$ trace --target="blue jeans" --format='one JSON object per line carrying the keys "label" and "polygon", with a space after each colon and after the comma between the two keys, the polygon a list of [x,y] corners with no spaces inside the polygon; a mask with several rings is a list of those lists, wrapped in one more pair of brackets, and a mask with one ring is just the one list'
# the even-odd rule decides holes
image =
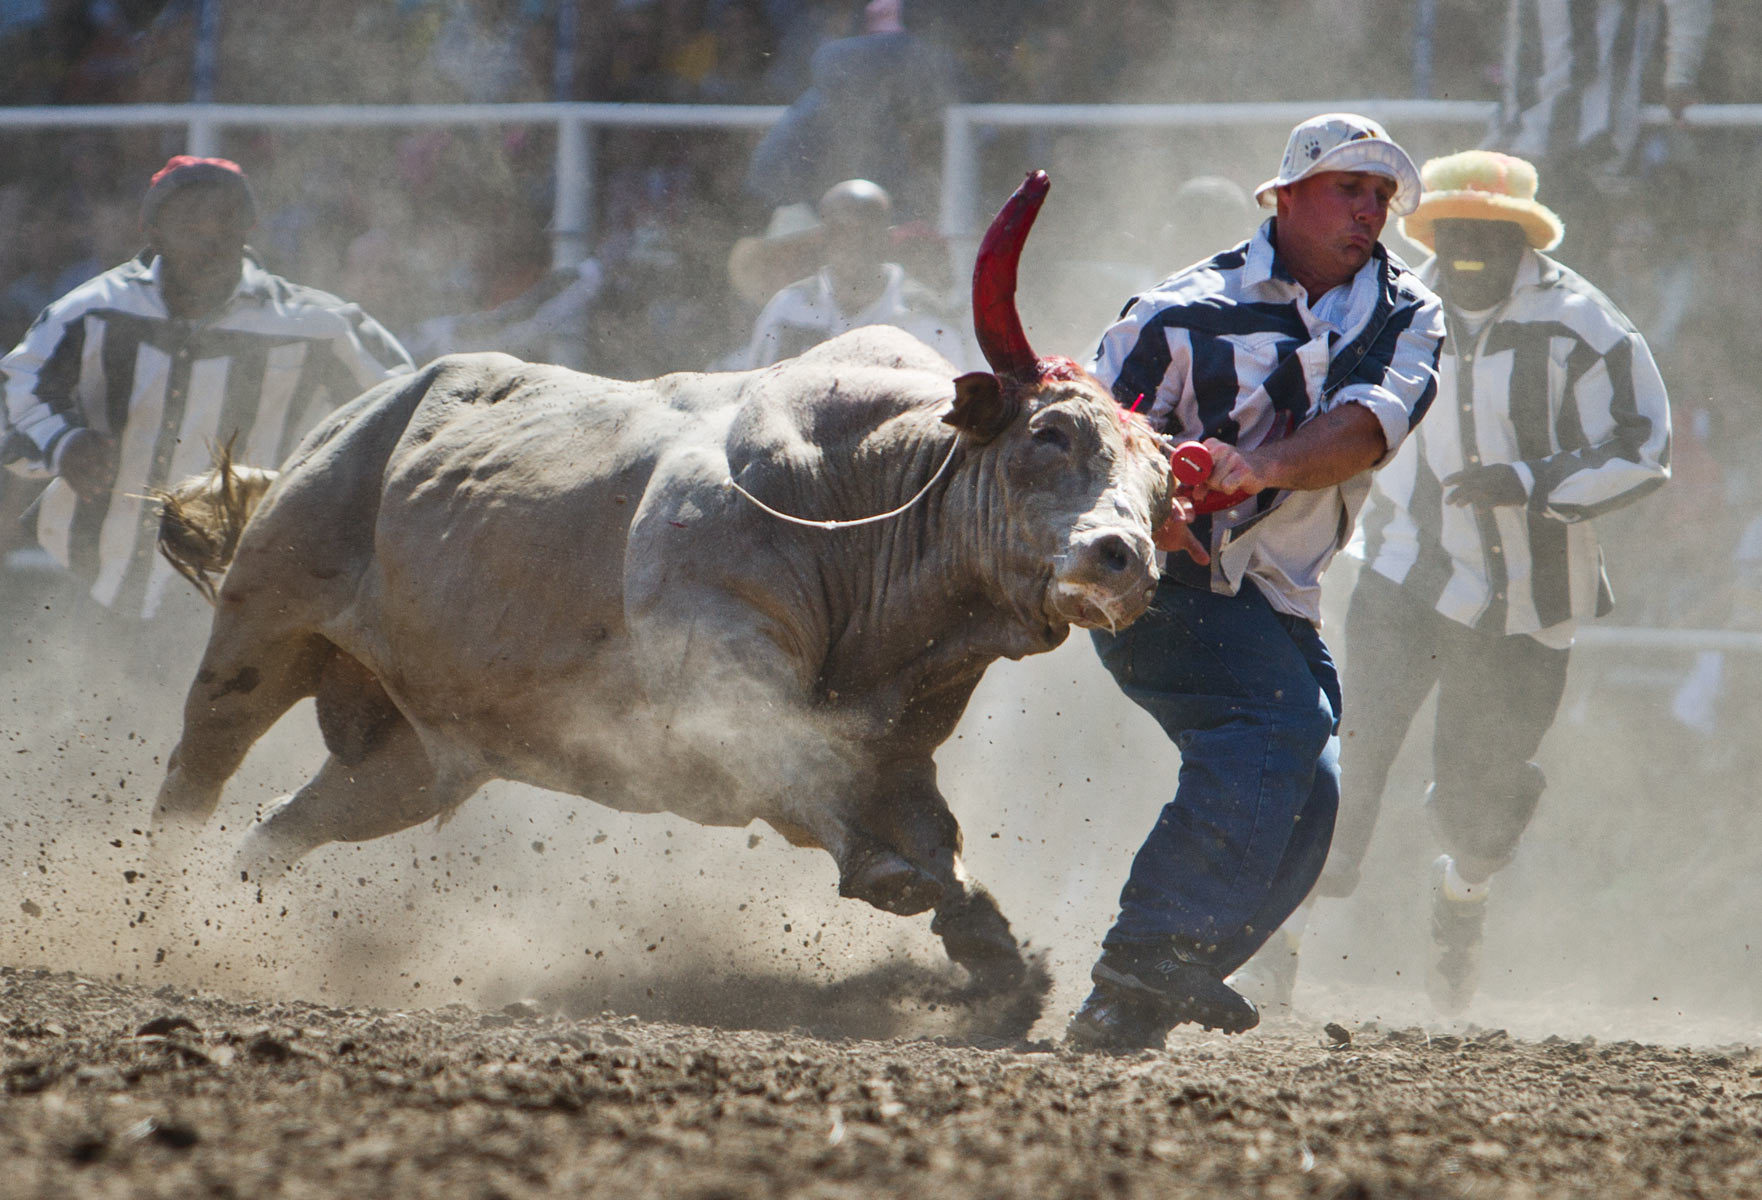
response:
{"label": "blue jeans", "polygon": [[1103,945],[1124,950],[1153,946],[1226,975],[1244,963],[1306,897],[1326,861],[1339,799],[1338,728],[1340,689],[1334,664],[1314,625],[1274,610],[1251,581],[1231,598],[1163,579],[1149,613],[1118,635],[1094,634],[1101,657],[1128,697],[1155,717],[1182,754],[1177,789],[1134,859],[1116,922]]}

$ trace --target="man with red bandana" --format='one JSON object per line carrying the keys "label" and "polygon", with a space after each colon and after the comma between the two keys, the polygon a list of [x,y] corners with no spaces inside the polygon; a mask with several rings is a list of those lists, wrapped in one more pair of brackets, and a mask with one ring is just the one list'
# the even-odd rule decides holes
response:
{"label": "man with red bandana", "polygon": [[230,160],[179,155],[153,176],[143,198],[140,223],[148,244],[139,256],[88,281],[49,306],[0,365],[5,382],[0,460],[55,475],[37,505],[37,539],[103,609],[121,618],[120,628],[155,615],[175,573],[154,551],[158,510],[149,493],[207,468],[213,446],[231,444],[237,462],[264,467],[278,466],[319,416],[390,375],[412,369],[408,354],[382,326],[355,305],[266,271],[244,241],[257,216],[254,195],[244,172]]}

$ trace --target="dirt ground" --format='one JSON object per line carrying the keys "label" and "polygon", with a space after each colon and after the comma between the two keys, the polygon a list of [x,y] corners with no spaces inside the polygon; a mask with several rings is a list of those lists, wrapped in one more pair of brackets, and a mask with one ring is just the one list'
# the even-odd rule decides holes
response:
{"label": "dirt ground", "polygon": [[1668,773],[1629,770],[1617,740],[1592,741],[1605,689],[1588,676],[1556,736],[1550,800],[1490,912],[1484,989],[1461,1019],[1441,1019],[1423,999],[1425,826],[1408,803],[1424,786],[1408,764],[1357,898],[1318,909],[1305,938],[1295,1017],[1235,1039],[1177,1031],[1166,1051],[1120,1058],[1075,1056],[1057,1047],[1136,843],[1166,797],[1173,753],[1101,679],[1085,646],[995,671],[939,759],[972,866],[1037,955],[1050,991],[1027,1042],[990,1039],[995,1013],[969,1005],[927,925],[838,899],[832,863],[762,829],[708,829],[509,785],[492,785],[448,824],[316,853],[274,888],[242,886],[224,865],[241,829],[318,761],[309,712],[290,716],[227,791],[183,932],[144,907],[142,828],[175,729],[176,703],[107,691],[71,648],[27,640],[0,699],[0,1198],[76,1197],[1003,1196],[1762,1197],[1762,996],[1756,985],[1753,775],[1723,793],[1671,794]]}
{"label": "dirt ground", "polygon": [[1498,1030],[1453,1037],[1370,1025],[1328,1033],[1302,1022],[1233,1039],[1177,1034],[1167,1051],[1124,1057],[1078,1056],[1041,1041],[994,1049],[942,1039],[859,1040],[678,1025],[608,1015],[574,1018],[519,1004],[490,1013],[459,1005],[405,1012],[225,998],[0,967],[0,1154],[8,1197],[379,1196],[1069,1196],[1622,1197],[1762,1195],[1762,1053],[1571,1041],[1517,1042]]}

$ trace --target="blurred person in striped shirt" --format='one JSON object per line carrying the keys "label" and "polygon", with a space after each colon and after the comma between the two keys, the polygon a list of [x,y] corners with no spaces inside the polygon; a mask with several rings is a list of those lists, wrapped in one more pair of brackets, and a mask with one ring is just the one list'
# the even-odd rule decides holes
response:
{"label": "blurred person in striped shirt", "polygon": [[[1491,878],[1512,861],[1545,787],[1534,756],[1558,713],[1577,623],[1610,612],[1613,599],[1591,519],[1646,496],[1668,479],[1672,429],[1665,387],[1644,337],[1601,291],[1547,254],[1565,233],[1559,216],[1536,200],[1538,174],[1531,162],[1478,149],[1431,160],[1421,169],[1426,193],[1402,232],[1435,254],[1418,272],[1443,298],[1448,334],[1436,410],[1374,482],[1352,554],[1363,562],[1346,617],[1344,690],[1351,699],[1342,762],[1342,797],[1333,846],[1315,893],[1340,898],[1355,891],[1390,770],[1414,716],[1437,687],[1431,774],[1424,808],[1443,854],[1433,863],[1427,991],[1440,1013],[1459,1014],[1475,994]],[[1305,905],[1238,978],[1266,1003],[1289,1005]]]}
{"label": "blurred person in striped shirt", "polygon": [[154,175],[142,201],[141,223],[148,245],[138,256],[80,285],[49,305],[0,364],[5,389],[0,459],[14,469],[53,476],[34,508],[36,540],[104,611],[90,616],[100,623],[114,616],[121,631],[157,613],[176,575],[154,552],[158,510],[149,493],[207,468],[216,447],[230,445],[241,464],[272,467],[280,463],[319,417],[386,377],[412,369],[408,355],[392,335],[354,304],[271,274],[244,244],[257,212],[246,174],[231,160],[176,156]]}
{"label": "blurred person in striped shirt", "polygon": [[874,325],[892,325],[912,334],[964,371],[984,363],[966,332],[968,321],[962,310],[909,275],[900,263],[889,260],[897,248],[891,226],[892,206],[888,192],[871,181],[851,178],[826,190],[817,207],[818,222],[777,237],[743,239],[731,253],[731,276],[743,294],[752,294],[751,283],[763,277],[769,264],[819,262],[817,270],[778,289],[763,305],[744,355],[732,366],[761,368],[796,355],[848,330]]}

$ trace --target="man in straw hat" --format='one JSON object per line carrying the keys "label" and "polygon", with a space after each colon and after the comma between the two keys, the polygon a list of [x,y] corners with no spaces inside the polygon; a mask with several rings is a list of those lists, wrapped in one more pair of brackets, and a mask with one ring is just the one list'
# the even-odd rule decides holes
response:
{"label": "man in straw hat", "polygon": [[[1577,621],[1609,612],[1612,599],[1590,518],[1632,502],[1667,480],[1671,430],[1665,388],[1644,339],[1600,291],[1546,254],[1564,235],[1559,217],[1536,200],[1538,172],[1524,159],[1477,149],[1431,160],[1423,167],[1424,198],[1402,225],[1406,237],[1436,252],[1419,273],[1444,299],[1448,336],[1436,411],[1375,482],[1364,517],[1360,572],[1346,620],[1345,692],[1350,698],[1339,827],[1317,894],[1342,898],[1354,890],[1388,775],[1412,718],[1435,685],[1438,690],[1427,816],[1444,853],[1433,865],[1428,992],[1442,1013],[1461,1012],[1475,992],[1490,878],[1511,861],[1544,787],[1543,773],[1532,759],[1558,711]],[[1302,909],[1252,964],[1270,999],[1289,1002]]]}
{"label": "man in straw hat", "polygon": [[1214,470],[1189,495],[1201,514],[1158,534],[1170,555],[1149,613],[1124,631],[1094,637],[1104,662],[1130,697],[1153,716],[1182,752],[1177,790],[1138,852],[1092,976],[1094,989],[1070,1023],[1066,1038],[1079,1047],[1109,1050],[1160,1047],[1171,1027],[1186,1021],[1237,1033],[1259,1020],[1254,1006],[1224,982],[1307,895],[1325,859],[1338,797],[1336,726],[1341,709],[1337,672],[1319,635],[1319,579],[1368,492],[1368,471],[1392,456],[1433,399],[1443,331],[1439,301],[1377,241],[1390,212],[1409,213],[1420,198],[1419,172],[1379,124],[1356,114],[1329,113],[1301,123],[1291,132],[1279,173],[1255,194],[1276,212],[1250,240],[1181,271],[1135,300],[1102,338],[1092,368],[1122,402],[1171,438],[1204,439]]}

